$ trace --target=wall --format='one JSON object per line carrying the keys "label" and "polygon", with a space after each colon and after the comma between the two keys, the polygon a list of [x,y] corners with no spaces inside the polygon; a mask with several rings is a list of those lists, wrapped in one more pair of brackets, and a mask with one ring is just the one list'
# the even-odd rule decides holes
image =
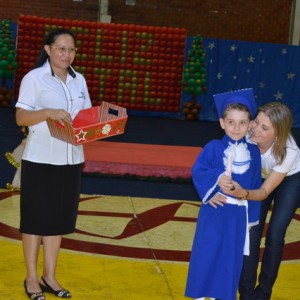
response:
{"label": "wall", "polygon": [[112,22],[122,23],[131,22],[138,24],[165,26],[187,27],[188,31],[188,35],[192,36],[199,34],[206,38],[211,38],[230,39],[248,41],[280,43],[288,43],[289,37],[290,18],[293,0],[253,0],[249,1],[239,0],[196,0],[192,1],[172,0],[167,1],[163,0],[136,0],[136,6],[131,6],[125,5],[126,0],[110,0],[109,10],[108,12],[112,18]]}
{"label": "wall", "polygon": [[[0,15],[0,19],[8,19],[12,21],[17,22],[19,14],[34,15],[42,17],[63,18],[65,19],[80,20],[97,21],[99,1],[97,0],[83,0],[78,2],[70,0],[38,0],[40,1],[32,0],[10,0],[5,2],[5,6],[1,5]],[[6,0],[1,0],[2,3]]]}
{"label": "wall", "polygon": [[11,0],[5,3],[5,8],[2,7],[0,14],[0,19],[5,18],[17,22],[19,14],[27,14],[47,17],[96,21],[98,20],[99,6],[103,2],[107,3],[107,12],[111,17],[112,23],[149,25],[175,27],[182,27],[187,29],[189,37],[200,33],[205,38],[233,39],[235,40],[278,43],[289,44],[291,13],[293,0],[253,0],[249,1],[241,0],[192,0],[188,1],[180,0],[136,0],[134,6],[126,5],[126,0],[84,0],[77,2],[70,0],[34,1],[36,0]]}

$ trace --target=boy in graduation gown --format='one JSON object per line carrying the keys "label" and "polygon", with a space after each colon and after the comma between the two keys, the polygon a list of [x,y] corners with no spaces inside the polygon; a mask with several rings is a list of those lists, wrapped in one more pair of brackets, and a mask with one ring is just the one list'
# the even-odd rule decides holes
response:
{"label": "boy in graduation gown", "polygon": [[248,143],[245,137],[256,112],[256,106],[252,89],[245,89],[236,91],[214,95],[215,102],[221,127],[225,130],[225,136],[220,140],[212,140],[203,148],[192,169],[192,177],[194,185],[202,201],[197,222],[190,260],[185,296],[196,299],[206,299],[203,297],[211,297],[211,299],[232,300],[236,299],[239,280],[243,262],[243,255],[249,255],[249,226],[257,224],[259,219],[260,202],[248,200],[246,195],[239,199],[226,196],[226,202],[217,202],[214,197],[217,193],[223,193],[218,184],[223,176],[230,176],[244,187],[248,189],[255,189],[261,186],[261,165],[260,152],[256,145]]}

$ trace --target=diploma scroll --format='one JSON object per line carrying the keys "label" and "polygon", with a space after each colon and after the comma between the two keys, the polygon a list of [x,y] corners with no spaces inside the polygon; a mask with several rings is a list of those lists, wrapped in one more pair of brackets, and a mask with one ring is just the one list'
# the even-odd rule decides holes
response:
{"label": "diploma scroll", "polygon": [[231,176],[232,168],[233,160],[234,156],[234,152],[231,150],[229,151],[228,151],[227,155],[227,159],[225,173],[227,176]]}

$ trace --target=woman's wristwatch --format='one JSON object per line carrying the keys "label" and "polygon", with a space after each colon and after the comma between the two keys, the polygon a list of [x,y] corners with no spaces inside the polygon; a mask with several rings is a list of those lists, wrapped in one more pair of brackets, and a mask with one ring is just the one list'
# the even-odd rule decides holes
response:
{"label": "woman's wristwatch", "polygon": [[246,190],[246,192],[244,196],[240,197],[239,197],[236,199],[243,200],[247,200],[249,195],[249,190]]}

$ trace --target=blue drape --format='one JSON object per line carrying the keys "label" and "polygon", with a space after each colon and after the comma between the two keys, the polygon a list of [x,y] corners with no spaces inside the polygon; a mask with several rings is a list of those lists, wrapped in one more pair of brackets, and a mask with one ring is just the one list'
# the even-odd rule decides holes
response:
{"label": "blue drape", "polygon": [[[253,88],[255,94],[255,98],[258,106],[271,101],[279,101],[287,105],[293,111],[293,127],[300,127],[300,47],[281,44],[247,42],[232,40],[210,39],[204,38],[203,42],[206,50],[207,92],[203,95],[197,98],[198,102],[202,104],[200,119],[214,122],[218,119],[212,95],[218,93],[245,88]],[[187,38],[186,51],[191,48],[193,37]],[[190,96],[183,94],[182,99],[183,102],[188,101]]]}

